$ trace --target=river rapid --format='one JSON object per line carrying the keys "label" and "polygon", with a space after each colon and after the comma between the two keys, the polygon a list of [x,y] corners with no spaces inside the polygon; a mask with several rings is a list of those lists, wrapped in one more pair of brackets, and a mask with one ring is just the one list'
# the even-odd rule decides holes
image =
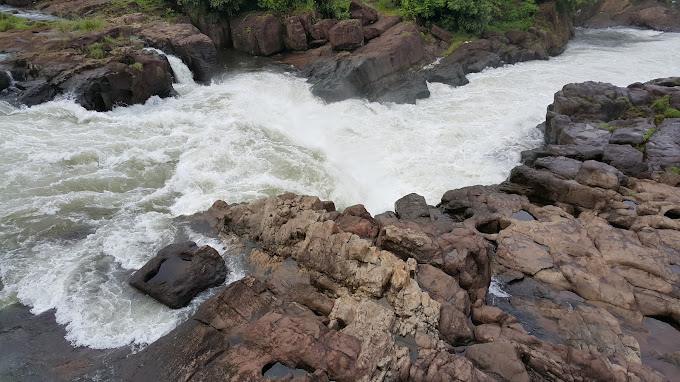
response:
{"label": "river rapid", "polygon": [[[224,254],[224,245],[194,232],[174,218],[207,209],[218,198],[233,204],[289,191],[333,200],[341,208],[361,202],[373,214],[392,209],[395,200],[413,191],[422,195],[434,205],[445,191],[464,186],[502,182],[518,162],[520,151],[538,146],[543,138],[535,126],[545,118],[545,108],[565,83],[593,80],[621,85],[680,74],[680,34],[624,29],[580,30],[563,55],[549,60],[524,63],[469,75],[470,84],[457,88],[430,83],[431,97],[412,105],[383,105],[354,99],[327,105],[312,95],[305,80],[280,68],[251,70],[244,68],[230,71],[207,86],[195,84],[185,65],[171,57],[180,96],[162,100],[155,97],[143,105],[120,108],[104,113],[88,111],[66,98],[26,109],[0,104],[0,308],[18,302],[30,306],[34,315],[55,308],[57,321],[66,326],[68,340],[75,345],[102,348],[150,344],[187,318],[214,290],[205,292],[187,308],[173,311],[128,286],[126,278],[168,244],[188,239],[212,245]],[[227,283],[243,277],[244,271],[238,257],[225,257],[232,271]]]}

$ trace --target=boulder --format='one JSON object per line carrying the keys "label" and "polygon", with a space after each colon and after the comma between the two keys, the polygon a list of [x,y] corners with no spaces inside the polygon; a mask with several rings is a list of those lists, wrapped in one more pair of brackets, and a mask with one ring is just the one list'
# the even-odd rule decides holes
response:
{"label": "boulder", "polygon": [[537,159],[536,159],[534,163],[535,168],[546,169],[557,175],[561,176],[565,179],[574,179],[576,176],[581,166],[582,162],[577,160],[560,156],[549,156]]}
{"label": "boulder", "polygon": [[267,56],[281,51],[285,49],[284,36],[285,31],[283,26],[278,17],[274,15],[260,12],[256,12],[248,15],[234,18],[230,20],[231,35],[235,49],[252,55],[260,55]]}
{"label": "boulder", "polygon": [[414,193],[412,193],[401,198],[395,202],[395,211],[399,219],[410,220],[417,220],[420,218],[426,218],[429,220],[430,215],[428,206],[424,197]]}
{"label": "boulder", "polygon": [[351,20],[344,20],[339,22],[328,31],[328,39],[333,49],[337,51],[344,50],[353,50],[364,45],[364,36],[361,21],[353,19]]}
{"label": "boulder", "polygon": [[501,341],[473,345],[468,348],[465,356],[472,361],[479,369],[490,375],[498,376],[499,380],[517,382],[530,382],[531,380],[517,351],[510,341],[500,340]]}
{"label": "boulder", "polygon": [[528,38],[527,34],[528,33],[521,30],[515,29],[511,29],[506,32],[505,35],[508,40],[511,44],[519,45],[521,44]]}
{"label": "boulder", "polygon": [[641,178],[647,176],[649,165],[644,162],[644,154],[640,151],[629,145],[617,145],[612,144],[604,146],[603,161],[608,164],[614,167],[626,175]]}
{"label": "boulder", "polygon": [[0,92],[5,90],[9,88],[12,84],[12,78],[9,72],[8,71],[0,70]]}
{"label": "boulder", "polygon": [[632,25],[664,31],[671,32],[676,32],[680,31],[680,10],[666,7],[659,5],[645,8],[630,14],[630,22]]}
{"label": "boulder", "polygon": [[337,20],[329,19],[323,19],[311,26],[310,31],[310,35],[313,40],[329,40],[329,33],[330,29],[334,27],[338,22]]}
{"label": "boulder", "polygon": [[[313,85],[312,92],[326,101],[330,102],[342,100],[353,97],[366,97],[372,100],[383,99],[398,103],[415,103],[415,99],[429,95],[424,79],[408,69],[423,59],[424,52],[419,32],[413,25],[401,23],[396,25],[351,54],[342,54],[332,58],[320,58],[309,63],[303,71]],[[356,20],[347,20],[347,22],[354,22],[356,27]]]}
{"label": "boulder", "polygon": [[618,190],[621,184],[625,182],[625,178],[623,174],[614,167],[598,161],[586,161],[581,166],[575,177],[576,181],[584,185],[594,187],[598,187],[607,189]]}
{"label": "boulder", "polygon": [[150,24],[140,24],[138,32],[150,46],[161,50],[167,53],[177,55],[191,69],[194,74],[194,78],[198,81],[208,81],[211,77],[217,65],[217,51],[212,39],[199,31],[199,29],[190,24],[182,24],[152,23]]}
{"label": "boulder", "polygon": [[194,297],[207,288],[219,285],[225,281],[228,270],[224,261],[217,251],[209,246],[198,247],[193,241],[180,244],[172,244],[160,250],[158,254],[130,277],[129,283],[137,289],[171,308],[176,309],[187,306]]}
{"label": "boulder", "polygon": [[432,35],[441,40],[447,42],[453,38],[453,36],[449,32],[442,28],[436,25],[432,25],[430,32]]}
{"label": "boulder", "polygon": [[349,5],[350,18],[360,20],[362,25],[368,25],[374,23],[378,20],[378,14],[376,10],[364,4],[359,0],[352,0]]}
{"label": "boulder", "polygon": [[284,41],[287,49],[295,51],[302,51],[307,50],[307,36],[303,24],[297,16],[292,16],[287,18],[286,18],[284,22],[285,26],[285,32]]}
{"label": "boulder", "polygon": [[[168,97],[176,94],[172,86],[173,79],[171,67],[166,57],[150,52],[144,52],[126,57],[126,62],[111,62],[102,67],[76,74],[65,81],[61,86],[73,93],[77,102],[88,110],[105,111],[111,110],[115,106],[124,106],[142,103],[152,96]],[[138,67],[130,66],[135,63],[142,64]]]}
{"label": "boulder", "polygon": [[367,25],[363,27],[364,33],[364,37],[366,41],[373,39],[381,35],[392,27],[398,24],[402,21],[402,17],[398,15],[389,16],[387,15],[380,15],[378,21],[372,24]]}

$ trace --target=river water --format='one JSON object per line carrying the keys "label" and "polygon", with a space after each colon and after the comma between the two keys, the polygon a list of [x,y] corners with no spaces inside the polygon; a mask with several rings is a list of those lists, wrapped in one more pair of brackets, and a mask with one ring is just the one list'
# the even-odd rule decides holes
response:
{"label": "river water", "polygon": [[[234,203],[290,191],[334,200],[340,208],[362,202],[373,214],[392,209],[395,200],[412,191],[423,195],[434,205],[445,191],[456,187],[502,182],[519,159],[519,151],[538,146],[542,137],[534,127],[541,122],[554,93],[566,83],[593,80],[623,84],[680,74],[680,34],[620,29],[579,32],[564,54],[548,61],[522,63],[469,76],[470,84],[457,88],[431,83],[432,96],[413,105],[383,105],[354,99],[327,105],[311,95],[306,81],[280,69],[231,71],[208,86],[194,84],[187,69],[175,58],[172,63],[179,79],[178,97],[164,100],[153,98],[148,103],[102,113],[87,111],[66,98],[30,108],[15,108],[0,102],[0,276],[4,286],[0,293],[0,308],[18,301],[31,307],[34,314],[55,308],[57,321],[67,327],[67,339],[74,344],[98,348],[141,346],[156,340],[187,318],[210,291],[185,309],[173,311],[128,287],[126,278],[169,243],[188,239],[225,248],[173,221],[174,217],[205,210],[218,198]],[[230,257],[231,281],[244,276],[238,260]]]}

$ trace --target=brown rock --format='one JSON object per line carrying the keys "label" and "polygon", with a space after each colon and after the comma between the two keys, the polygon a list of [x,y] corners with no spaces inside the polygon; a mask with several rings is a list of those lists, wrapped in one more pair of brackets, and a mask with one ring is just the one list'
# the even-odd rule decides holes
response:
{"label": "brown rock", "polygon": [[313,40],[329,40],[329,32],[331,28],[335,26],[338,22],[337,20],[329,19],[323,19],[314,24],[310,29],[310,35]]}
{"label": "brown rock", "polygon": [[520,382],[529,382],[531,380],[514,346],[509,341],[501,340],[500,341],[482,344],[471,345],[466,352],[466,357],[469,359],[483,371],[490,375],[494,375],[505,381]]}
{"label": "brown rock", "polygon": [[338,51],[341,50],[353,50],[364,45],[364,36],[361,21],[352,19],[354,20],[344,20],[339,22],[328,31],[328,39],[334,50]]}
{"label": "brown rock", "polygon": [[430,30],[430,33],[434,36],[443,41],[447,42],[453,38],[453,36],[449,32],[442,28],[436,25],[433,25]]}
{"label": "brown rock", "polygon": [[352,0],[349,5],[350,19],[357,19],[361,21],[361,25],[368,25],[374,23],[378,20],[378,14],[376,10],[364,4],[358,0]]}
{"label": "brown rock", "polygon": [[367,25],[363,27],[364,31],[364,36],[366,41],[373,39],[381,35],[389,29],[402,21],[402,17],[398,15],[389,16],[384,14],[379,17],[378,21],[372,24]]}
{"label": "brown rock", "polygon": [[287,18],[284,22],[285,26],[285,32],[284,41],[287,49],[295,51],[302,51],[307,50],[307,36],[304,29],[303,25],[300,20],[297,16],[292,16]]}
{"label": "brown rock", "polygon": [[285,31],[283,26],[277,17],[273,15],[258,12],[250,14],[245,17],[237,17],[230,20],[231,35],[235,49],[253,55],[260,55],[267,56],[284,50],[285,46],[283,39]]}

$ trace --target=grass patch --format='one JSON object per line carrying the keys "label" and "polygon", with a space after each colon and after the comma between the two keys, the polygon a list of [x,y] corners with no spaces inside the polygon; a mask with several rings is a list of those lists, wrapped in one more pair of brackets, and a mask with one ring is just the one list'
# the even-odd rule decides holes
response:
{"label": "grass patch", "polygon": [[643,142],[647,143],[649,139],[655,132],[656,134],[657,129],[655,128],[651,128],[650,130],[649,128],[643,136]]}
{"label": "grass patch", "polygon": [[674,108],[670,107],[670,95],[667,95],[654,101],[651,106],[652,110],[655,112],[655,116],[654,121],[657,126],[666,118],[680,118],[680,111]]}
{"label": "grass patch", "polygon": [[107,56],[107,52],[103,49],[103,44],[99,43],[95,43],[90,45],[87,47],[87,55],[93,58],[98,59],[102,59],[106,57]]}
{"label": "grass patch", "polygon": [[443,51],[442,57],[445,57],[449,55],[456,49],[466,43],[475,41],[478,39],[477,37],[465,34],[456,34],[453,38],[449,40],[450,45],[448,49],[444,53]]}
{"label": "grass patch", "polygon": [[676,174],[680,175],[680,168],[679,168],[676,166],[671,166],[665,169],[667,173]]}
{"label": "grass patch", "polygon": [[51,25],[58,30],[63,33],[67,33],[75,31],[90,32],[94,31],[98,31],[104,28],[108,24],[105,20],[97,18],[91,19],[76,19],[72,20],[60,21],[54,23]]}
{"label": "grass patch", "polygon": [[140,71],[143,71],[143,64],[139,62],[136,62],[129,66]]}
{"label": "grass patch", "polygon": [[29,25],[28,20],[11,15],[0,13],[0,32],[5,32],[11,30],[29,29],[37,25],[35,23]]}

